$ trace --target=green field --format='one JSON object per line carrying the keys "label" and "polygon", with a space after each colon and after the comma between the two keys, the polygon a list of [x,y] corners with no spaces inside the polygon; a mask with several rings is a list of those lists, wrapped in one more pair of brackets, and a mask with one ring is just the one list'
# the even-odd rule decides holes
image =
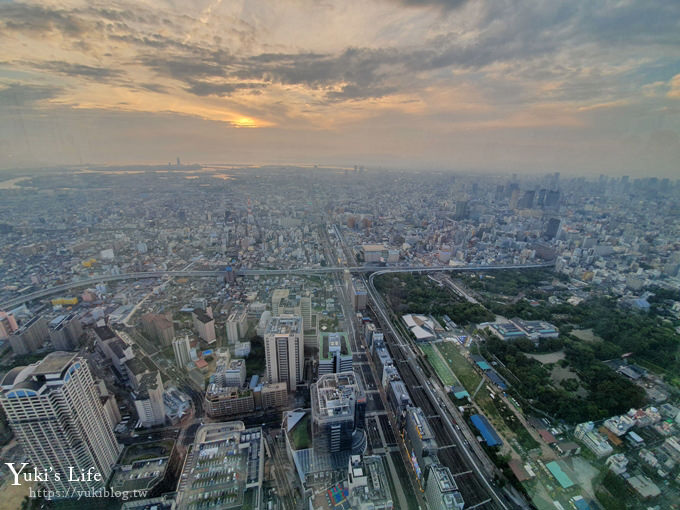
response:
{"label": "green field", "polygon": [[439,377],[443,384],[450,386],[459,384],[458,381],[447,364],[442,359],[438,354],[434,347],[430,344],[423,343],[419,345],[421,349],[427,356],[428,361]]}
{"label": "green field", "polygon": [[448,362],[450,367],[467,391],[472,394],[481,380],[481,376],[477,373],[465,357],[461,354],[456,346],[450,342],[442,342],[435,345]]}

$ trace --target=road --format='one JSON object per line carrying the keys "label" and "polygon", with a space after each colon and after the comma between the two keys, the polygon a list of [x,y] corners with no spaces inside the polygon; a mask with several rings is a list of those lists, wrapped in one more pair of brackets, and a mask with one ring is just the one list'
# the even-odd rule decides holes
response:
{"label": "road", "polygon": [[[364,274],[377,272],[385,273],[455,272],[460,271],[489,271],[515,269],[521,269],[542,268],[554,266],[554,261],[537,264],[500,265],[437,266],[398,266],[386,268],[375,266],[343,266],[279,269],[240,269],[235,272],[237,276],[297,275],[307,276],[322,274],[342,273],[346,270],[356,274]],[[82,279],[24,294],[0,303],[0,309],[10,309],[28,302],[79,288],[94,286],[99,283],[139,279],[183,277],[187,278],[222,277],[228,272],[221,270],[211,271],[189,270],[170,271],[134,272],[115,275],[101,275]]]}

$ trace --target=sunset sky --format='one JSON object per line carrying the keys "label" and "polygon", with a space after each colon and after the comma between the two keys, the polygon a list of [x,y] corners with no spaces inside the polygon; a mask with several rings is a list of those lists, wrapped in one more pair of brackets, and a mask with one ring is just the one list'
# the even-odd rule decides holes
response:
{"label": "sunset sky", "polygon": [[178,156],[185,162],[340,164],[406,168],[530,172],[561,172],[680,176],[680,1],[670,0],[524,0],[367,0],[207,1],[197,0],[113,2],[84,1],[0,2],[0,168],[85,163],[168,162]]}

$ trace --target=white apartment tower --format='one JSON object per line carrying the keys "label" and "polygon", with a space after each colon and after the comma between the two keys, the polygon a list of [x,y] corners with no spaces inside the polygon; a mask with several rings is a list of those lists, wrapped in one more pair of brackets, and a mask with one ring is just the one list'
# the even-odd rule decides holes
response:
{"label": "white apartment tower", "polygon": [[304,347],[302,321],[301,317],[284,315],[284,316],[272,317],[265,331],[264,340],[267,378],[269,383],[286,382],[290,391],[294,391],[298,383],[302,381],[304,365]]}
{"label": "white apartment tower", "polygon": [[[95,383],[85,360],[73,352],[56,351],[49,354],[41,361],[25,367],[15,367],[4,376],[1,384],[0,403],[17,438],[32,465],[40,471],[47,471],[50,475],[44,484],[48,489],[65,493],[70,490],[103,489],[121,450],[115,438],[109,421],[105,415]],[[101,475],[101,481],[69,481],[69,469],[78,474],[92,467]],[[60,474],[58,481],[55,472]]]}
{"label": "white apartment tower", "polygon": [[164,388],[161,377],[159,372],[151,372],[143,375],[140,381],[138,390],[135,395],[134,402],[141,426],[146,428],[161,425],[165,422],[165,407],[163,399]]}
{"label": "white apartment tower", "polygon": [[173,349],[177,365],[181,368],[185,368],[187,364],[191,361],[190,348],[190,343],[187,335],[183,338],[180,338],[173,341]]}
{"label": "white apartment tower", "polygon": [[303,329],[307,330],[312,328],[312,302],[311,297],[305,296],[300,299],[299,308],[300,306],[300,314],[302,318],[303,322]]}

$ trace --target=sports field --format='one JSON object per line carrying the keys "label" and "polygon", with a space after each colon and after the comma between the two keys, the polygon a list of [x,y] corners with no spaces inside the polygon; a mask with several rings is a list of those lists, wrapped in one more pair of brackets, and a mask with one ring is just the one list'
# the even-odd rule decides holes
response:
{"label": "sports field", "polygon": [[424,343],[419,345],[421,349],[427,356],[428,361],[439,377],[443,384],[451,386],[460,384],[459,383],[449,367],[431,344]]}
{"label": "sports field", "polygon": [[449,366],[454,370],[457,377],[459,378],[466,390],[472,394],[475,389],[481,380],[481,376],[477,373],[469,362],[460,352],[453,342],[440,342],[436,347],[447,361]]}

